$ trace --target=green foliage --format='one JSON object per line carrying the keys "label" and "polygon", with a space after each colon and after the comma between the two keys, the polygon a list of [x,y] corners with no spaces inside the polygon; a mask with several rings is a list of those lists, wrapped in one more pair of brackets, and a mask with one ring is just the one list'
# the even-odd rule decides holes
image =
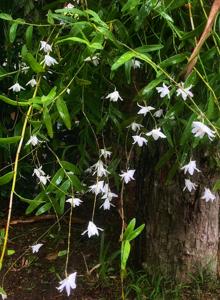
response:
{"label": "green foliage", "polygon": [[[192,122],[198,118],[219,128],[219,106],[218,67],[215,62],[219,47],[212,47],[212,38],[208,39],[209,47],[203,47],[197,67],[186,80],[186,86],[193,85],[194,101],[185,103],[176,97],[174,89],[176,88],[194,43],[194,38],[202,32],[205,20],[202,14],[193,14],[200,5],[195,1],[191,2],[195,28],[192,28],[188,20],[188,9],[185,1],[159,1],[128,0],[112,4],[101,1],[97,3],[92,0],[87,8],[80,5],[70,9],[63,7],[63,2],[56,1],[50,4],[42,0],[42,6],[29,0],[26,10],[21,14],[22,1],[13,12],[6,3],[0,14],[0,19],[5,28],[3,39],[4,47],[1,53],[1,61],[8,60],[7,65],[0,68],[0,78],[2,83],[1,104],[10,114],[19,106],[25,111],[32,104],[34,112],[28,121],[29,131],[50,142],[53,151],[58,154],[59,160],[75,165],[81,170],[87,167],[92,157],[98,153],[93,140],[94,132],[99,140],[102,135],[111,135],[106,146],[115,148],[115,144],[124,144],[123,124],[129,119],[136,118],[136,102],[147,101],[151,106],[164,109],[164,118],[157,119],[157,126],[162,128],[167,137],[168,142],[155,170],[165,167],[170,160],[174,163],[168,174],[168,181],[174,177],[179,167],[184,161],[187,151],[191,155],[191,147],[210,147],[198,141],[194,144],[191,129]],[[10,138],[6,133],[6,128],[0,127],[0,144],[4,147],[19,142],[23,117],[19,115]],[[64,211],[64,195],[73,187],[80,191],[81,183],[75,173],[64,181],[63,191],[57,190],[52,198],[61,197],[59,211]],[[38,49],[42,40],[52,44],[54,56],[60,65],[51,67],[52,73],[48,73],[48,67],[43,64],[44,53]],[[19,93],[19,97],[7,92],[10,85],[17,81],[23,86],[34,76],[40,83],[35,96],[29,87]],[[125,101],[119,105],[102,99],[116,87]],[[172,87],[170,100],[166,98],[160,99],[155,89],[164,82]],[[142,64],[140,69],[133,69],[133,60],[139,60]],[[145,129],[150,130],[155,122],[155,118],[150,118]],[[25,172],[30,174],[31,160],[24,167]],[[29,67],[26,74],[21,71],[23,62]],[[117,173],[121,164],[119,160],[113,172]],[[112,173],[116,185],[118,185],[118,176]],[[24,198],[35,199],[31,193]],[[13,71],[13,63],[19,68]],[[116,150],[115,158],[122,149]],[[49,11],[46,19],[43,12]],[[58,166],[53,166],[50,170],[56,170]],[[136,120],[142,122],[141,116]],[[94,64],[94,56],[98,62]],[[134,94],[134,86],[138,88]],[[46,208],[50,209],[48,202]],[[9,116],[7,122],[11,121]],[[71,158],[69,148],[72,152]],[[130,137],[127,142],[131,142]]]}
{"label": "green foliage", "polygon": [[4,185],[8,183],[12,180],[14,172],[12,171],[10,172],[9,172],[6,174],[0,177],[0,185]]}
{"label": "green foliage", "polygon": [[[0,14],[1,23],[5,29],[2,35],[1,61],[0,76],[2,89],[0,97],[2,110],[6,112],[4,122],[0,128],[0,145],[4,152],[3,156],[7,163],[10,156],[14,155],[17,144],[20,140],[22,127],[27,110],[31,105],[32,111],[24,138],[24,144],[31,135],[36,135],[45,145],[45,153],[48,157],[46,170],[51,178],[48,186],[44,187],[38,184],[36,195],[30,187],[25,196],[22,191],[22,180],[18,181],[17,192],[20,200],[26,202],[28,206],[26,212],[40,214],[53,210],[60,215],[65,211],[65,197],[74,192],[84,193],[87,188],[82,188],[87,175],[82,172],[98,158],[97,141],[100,148],[114,149],[113,157],[109,165],[114,184],[118,190],[120,186],[118,174],[120,169],[124,168],[125,163],[122,144],[128,146],[132,141],[131,137],[124,134],[126,126],[133,120],[144,124],[144,133],[156,126],[161,128],[168,139],[154,169],[158,172],[169,165],[166,182],[171,183],[179,168],[192,154],[192,149],[210,149],[210,144],[194,138],[191,131],[193,121],[200,120],[215,129],[217,134],[219,127],[219,68],[216,62],[219,46],[215,31],[202,49],[196,68],[185,80],[186,86],[193,85],[194,98],[183,102],[175,93],[182,79],[181,75],[194,44],[194,38],[201,34],[205,21],[203,14],[198,12],[199,3],[195,1],[191,2],[194,28],[190,24],[188,17],[188,8],[186,1],[156,1],[131,0],[114,3],[91,1],[88,6],[79,5],[69,9],[63,7],[63,1],[55,1],[49,4],[42,0],[42,5],[31,0],[26,5],[25,11],[20,10],[24,2],[19,3],[14,10],[5,3]],[[20,155],[28,158],[19,162],[20,173],[30,177],[37,164],[35,155],[42,155],[30,147],[23,147]],[[136,103],[151,105],[157,109],[163,109],[163,117],[157,119],[152,115],[146,119],[137,114]],[[9,168],[1,173],[0,184],[10,187],[13,172]],[[115,89],[118,90],[123,99],[121,103],[110,102],[105,97]],[[170,87],[170,97],[161,98],[155,89],[165,83]],[[126,238],[123,245],[124,249],[123,268],[125,268],[130,249],[130,239]],[[48,66],[44,62],[46,52],[54,57],[58,63]],[[7,89],[16,82],[24,88],[17,95]],[[43,51],[40,41],[48,42],[52,47],[52,52]],[[33,88],[25,84],[33,77],[37,80],[37,86]],[[134,68],[135,61],[139,61],[141,68]],[[37,184],[32,177],[31,185]],[[59,182],[57,173],[62,174]],[[42,159],[38,158],[39,163],[43,164]],[[153,149],[153,145],[149,145],[149,149]],[[214,187],[218,190],[218,182]],[[140,154],[138,149],[137,158]]]}
{"label": "green foliage", "polygon": [[[169,184],[173,182],[181,167],[196,153],[205,153],[207,162],[214,169],[220,165],[218,150],[219,146],[220,112],[219,97],[220,93],[219,80],[219,39],[217,29],[218,19],[214,25],[213,31],[202,48],[195,68],[186,79],[183,74],[189,58],[198,38],[202,33],[206,22],[205,9],[208,13],[208,2],[179,0],[156,0],[82,1],[70,9],[64,7],[65,0],[53,1],[15,0],[2,3],[0,15],[1,34],[0,69],[1,92],[0,99],[2,118],[0,129],[0,176],[0,197],[8,200],[13,178],[17,179],[13,194],[26,205],[25,213],[38,215],[53,213],[58,217],[65,214],[70,204],[66,202],[67,197],[84,197],[83,205],[90,202],[89,186],[105,176],[95,176],[94,163],[102,159],[110,174],[106,181],[117,194],[122,202],[124,186],[119,175],[122,170],[140,168],[139,159],[146,153],[133,144],[132,136],[141,133],[141,137],[155,128],[160,128],[167,138],[163,142],[155,141],[149,136],[147,147],[149,153],[156,157],[151,162],[156,164],[152,166],[160,179],[164,176],[163,184]],[[133,299],[179,299],[185,286],[179,285],[175,286],[169,279],[155,275],[150,277],[145,273],[137,276],[126,270],[132,247],[132,243],[143,231],[144,225],[135,228],[137,219],[133,218],[123,233],[120,251],[113,252],[108,243],[104,245],[104,234],[101,239],[98,274],[104,280],[113,272],[113,263],[119,255],[122,285],[126,276],[125,297]],[[207,137],[198,140],[192,133],[192,123],[196,120],[208,125],[215,132],[216,138],[211,144]],[[191,86],[194,96],[184,100],[176,93],[183,80],[185,88]],[[95,195],[93,204],[92,221],[100,213],[101,197]],[[137,104],[152,106],[156,109],[144,116],[137,113]],[[167,85],[170,91],[169,95],[161,98],[156,88]],[[142,130],[135,133],[128,127],[133,121],[143,125]],[[197,279],[193,278],[198,291],[205,281],[202,273]],[[110,101],[109,94],[118,91],[123,100]],[[113,152],[111,158],[100,157],[103,147]],[[69,249],[59,251],[58,256],[69,256]],[[18,82],[21,86],[21,91],[13,91],[12,86]],[[213,188],[214,192],[220,190],[220,182],[218,179]],[[0,243],[2,247],[5,231],[0,230]],[[18,156],[18,169],[14,172],[16,152]],[[42,41],[48,43],[53,49],[44,49]],[[29,142],[31,137],[38,138],[37,144]],[[156,117],[155,112],[162,109],[162,116]],[[49,65],[46,61],[45,55],[51,55]],[[24,137],[22,147],[18,150],[18,144]],[[37,80],[32,86],[28,83],[31,79]],[[140,177],[141,170],[136,170],[135,176]],[[7,249],[6,254],[13,255],[13,250]],[[4,289],[0,287],[0,295],[5,295]],[[86,171],[93,165],[91,173]],[[45,170],[39,175],[41,167]]]}
{"label": "green foliage", "polygon": [[123,234],[122,244],[121,245],[121,271],[123,275],[121,276],[124,276],[126,269],[127,261],[129,257],[131,249],[131,244],[130,242],[135,239],[138,235],[140,235],[143,230],[145,225],[143,224],[137,228],[135,230],[136,220],[134,217],[129,223]]}

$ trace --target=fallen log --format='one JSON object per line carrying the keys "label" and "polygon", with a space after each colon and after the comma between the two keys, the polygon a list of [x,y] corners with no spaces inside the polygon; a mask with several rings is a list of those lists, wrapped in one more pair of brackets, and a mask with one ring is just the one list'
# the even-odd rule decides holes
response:
{"label": "fallen log", "polygon": [[[57,219],[56,215],[53,215],[51,214],[49,215],[35,216],[23,218],[23,217],[16,219],[10,221],[10,225],[28,224],[38,222],[50,220],[55,220]],[[72,217],[71,220],[72,223],[78,224],[82,224],[86,223],[86,221],[80,218],[74,217]],[[6,225],[7,220],[1,220],[0,223],[0,225]],[[64,221],[66,222],[70,222],[68,220],[68,217],[64,217]]]}

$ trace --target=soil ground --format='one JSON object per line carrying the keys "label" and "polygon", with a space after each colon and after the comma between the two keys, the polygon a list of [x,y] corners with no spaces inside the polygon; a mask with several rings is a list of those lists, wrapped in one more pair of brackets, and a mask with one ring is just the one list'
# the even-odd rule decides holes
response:
{"label": "soil ground", "polygon": [[[97,237],[89,238],[80,234],[87,228],[87,223],[80,219],[83,222],[72,223],[71,230],[71,246],[68,270],[69,274],[77,271],[77,287],[68,298],[65,291],[61,293],[55,288],[59,286],[59,281],[65,278],[64,274],[66,255],[60,255],[67,247],[68,225],[68,218],[60,221],[60,229],[54,220],[46,220],[29,224],[18,224],[10,227],[10,236],[8,245],[8,249],[16,251],[13,255],[5,257],[4,266],[0,273],[0,286],[3,286],[8,296],[7,300],[62,300],[66,299],[83,300],[120,300],[120,282],[119,273],[120,257],[118,251],[120,247],[118,240],[120,233],[118,228],[120,228],[119,219],[117,213],[109,213],[96,220],[98,226],[102,227],[101,223],[105,225],[104,237]],[[159,277],[153,282],[152,278],[143,277],[143,273],[139,276],[137,272],[133,270],[131,275],[126,282],[128,291],[130,287],[129,297],[125,300],[220,300],[220,283],[217,281],[205,281],[205,278],[199,277],[193,281],[193,283],[184,288],[175,296],[175,291],[176,287],[172,284],[165,282]],[[44,243],[38,253],[33,254],[29,247],[36,243]],[[135,289],[141,291],[138,297]],[[115,254],[115,258],[111,257]]]}
{"label": "soil ground", "polygon": [[[5,258],[4,265],[0,275],[0,286],[3,286],[8,296],[7,300],[28,300],[77,299],[77,300],[118,299],[119,285],[117,276],[111,276],[106,280],[99,280],[99,268],[100,244],[101,240],[100,237],[89,238],[85,236],[80,235],[86,228],[87,224],[72,224],[71,243],[71,247],[68,271],[70,273],[77,271],[77,287],[72,293],[70,297],[65,296],[65,292],[61,293],[55,288],[59,286],[59,281],[65,278],[64,273],[66,255],[58,256],[59,251],[64,251],[67,247],[68,225],[62,221],[60,231],[57,225],[53,226],[49,232],[41,239],[37,243],[44,243],[38,253],[33,254],[29,246],[33,245],[56,221],[43,221],[30,224],[26,224],[12,225],[10,231],[10,239],[8,245],[8,249],[16,251],[14,254]],[[95,270],[89,273],[93,267]],[[117,239],[114,243],[117,244]],[[114,236],[111,240],[113,242]]]}

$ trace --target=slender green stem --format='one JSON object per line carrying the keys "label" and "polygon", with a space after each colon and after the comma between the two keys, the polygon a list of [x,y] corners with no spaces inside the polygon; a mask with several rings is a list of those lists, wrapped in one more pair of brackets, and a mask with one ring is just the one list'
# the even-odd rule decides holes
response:
{"label": "slender green stem", "polygon": [[[9,201],[9,206],[7,220],[5,232],[4,241],[2,249],[2,251],[0,259],[0,270],[1,270],[5,253],[6,251],[9,233],[9,229],[12,211],[13,202],[15,189],[17,177],[17,173],[19,160],[21,150],[23,143],[26,130],[29,117],[31,116],[32,110],[32,105],[29,107],[25,117],[22,129],[21,136],[18,147],[16,153],[14,165],[13,174],[12,184]],[[38,81],[35,89],[33,94],[33,98],[36,97],[36,96],[41,79],[41,76]]]}
{"label": "slender green stem", "polygon": [[17,176],[17,173],[19,158],[20,153],[23,142],[26,129],[28,120],[30,115],[31,115],[32,110],[32,106],[30,106],[25,117],[21,135],[21,139],[20,139],[16,154],[13,173],[13,177],[12,186],[10,194],[9,205],[7,221],[5,232],[4,241],[1,255],[0,260],[0,270],[1,270],[5,253],[7,245],[8,239],[10,222],[11,218],[13,202],[15,188]]}

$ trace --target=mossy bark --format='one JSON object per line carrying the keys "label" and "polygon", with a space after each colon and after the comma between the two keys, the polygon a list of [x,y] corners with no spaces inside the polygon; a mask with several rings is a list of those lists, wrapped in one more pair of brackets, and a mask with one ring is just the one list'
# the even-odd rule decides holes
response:
{"label": "mossy bark", "polygon": [[213,183],[215,174],[205,174],[205,171],[197,174],[196,178],[191,179],[196,181],[198,185],[196,191],[192,192],[183,191],[184,183],[184,178],[183,174],[178,173],[171,183],[166,184],[167,173],[166,170],[156,172],[151,160],[149,156],[146,162],[140,161],[140,169],[137,180],[137,209],[138,221],[146,225],[145,230],[139,243],[139,247],[136,249],[139,259],[148,270],[168,275],[178,280],[186,280],[190,279],[190,275],[202,270],[208,272],[214,277],[217,275],[218,257],[219,214],[219,200],[216,194],[216,201],[206,203],[201,197],[205,187],[211,187]]}

